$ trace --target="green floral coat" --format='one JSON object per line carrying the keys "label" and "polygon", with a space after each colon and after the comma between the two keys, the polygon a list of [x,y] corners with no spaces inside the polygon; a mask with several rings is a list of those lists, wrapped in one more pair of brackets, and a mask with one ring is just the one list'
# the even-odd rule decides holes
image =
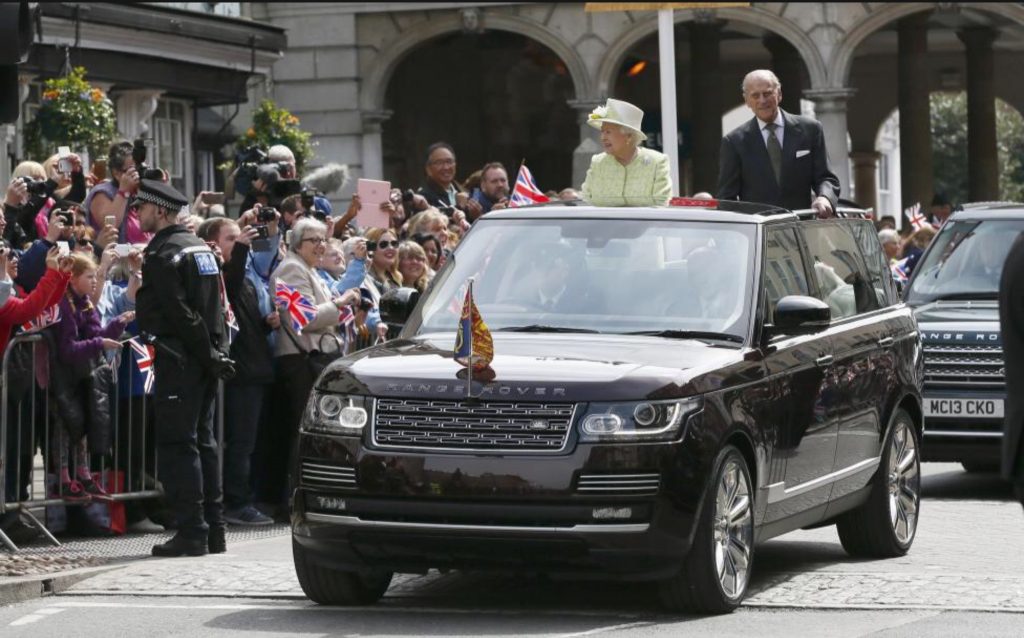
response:
{"label": "green floral coat", "polygon": [[667,204],[671,196],[671,184],[669,162],[668,156],[651,149],[641,147],[636,158],[626,166],[621,165],[612,155],[605,153],[598,154],[593,157],[582,187],[582,197],[591,203],[600,206],[662,206]]}

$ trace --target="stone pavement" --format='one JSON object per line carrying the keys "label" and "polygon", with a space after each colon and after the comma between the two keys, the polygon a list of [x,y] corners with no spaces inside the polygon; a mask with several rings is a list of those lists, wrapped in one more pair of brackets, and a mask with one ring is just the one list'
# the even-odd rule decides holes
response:
{"label": "stone pavement", "polygon": [[[930,465],[926,466],[925,498],[917,539],[908,556],[889,560],[853,560],[843,552],[833,527],[797,532],[759,545],[748,606],[764,607],[854,608],[873,609],[951,609],[1024,613],[1024,522],[1019,504],[1007,502],[1005,488],[993,477],[972,477],[949,465]],[[229,554],[192,559],[149,560],[94,576],[71,587],[69,594],[173,595],[232,597],[303,598],[292,568],[289,537],[282,536],[259,542],[229,547]],[[475,607],[581,608],[651,609],[651,587],[610,583],[562,583],[539,577],[433,572],[425,576],[397,575],[382,604]]]}

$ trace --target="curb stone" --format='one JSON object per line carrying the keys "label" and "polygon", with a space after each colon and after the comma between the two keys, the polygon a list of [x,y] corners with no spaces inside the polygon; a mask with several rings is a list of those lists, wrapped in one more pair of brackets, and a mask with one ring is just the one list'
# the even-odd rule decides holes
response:
{"label": "curb stone", "polygon": [[127,567],[127,563],[123,564],[81,568],[58,573],[44,574],[7,578],[0,580],[0,606],[7,606],[63,592],[76,584],[97,574]]}

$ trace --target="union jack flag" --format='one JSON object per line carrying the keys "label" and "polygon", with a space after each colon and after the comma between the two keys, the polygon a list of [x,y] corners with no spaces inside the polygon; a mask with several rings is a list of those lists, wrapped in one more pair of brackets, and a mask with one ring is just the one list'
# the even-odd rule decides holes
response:
{"label": "union jack flag", "polygon": [[301,294],[298,290],[282,282],[277,281],[275,291],[275,301],[282,311],[290,317],[292,325],[297,334],[301,334],[302,328],[314,320],[317,314],[317,309],[315,305]]}
{"label": "union jack flag", "polygon": [[915,231],[931,225],[928,221],[925,215],[921,213],[921,207],[919,201],[912,206],[904,210],[904,212]]}
{"label": "union jack flag", "polygon": [[908,282],[910,273],[908,271],[907,266],[908,258],[905,258],[891,265],[891,268],[894,279],[896,281],[904,284]]}
{"label": "union jack flag", "polygon": [[551,201],[538,187],[531,173],[525,164],[521,164],[510,200],[509,207],[515,207]]}
{"label": "union jack flag", "polygon": [[44,310],[41,314],[35,318],[23,324],[22,327],[23,331],[28,332],[41,330],[60,321],[61,318],[59,305],[54,305]]}
{"label": "union jack flag", "polygon": [[133,337],[127,341],[133,352],[138,370],[141,374],[145,375],[144,384],[144,390],[147,394],[152,392],[155,378],[153,364],[155,353],[153,346],[139,342],[138,339]]}

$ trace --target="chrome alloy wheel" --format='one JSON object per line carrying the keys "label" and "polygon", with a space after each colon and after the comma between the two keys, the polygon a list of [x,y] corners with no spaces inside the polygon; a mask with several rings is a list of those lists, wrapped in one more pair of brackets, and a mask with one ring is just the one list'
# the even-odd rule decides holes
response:
{"label": "chrome alloy wheel", "polygon": [[735,460],[730,459],[723,469],[716,494],[713,538],[715,563],[720,584],[724,593],[732,599],[742,595],[747,585],[753,542],[753,502],[748,481]]}
{"label": "chrome alloy wheel", "polygon": [[890,519],[896,538],[900,544],[905,545],[912,540],[916,532],[920,495],[920,463],[915,438],[908,428],[913,426],[897,421],[890,445],[888,469],[888,491]]}

